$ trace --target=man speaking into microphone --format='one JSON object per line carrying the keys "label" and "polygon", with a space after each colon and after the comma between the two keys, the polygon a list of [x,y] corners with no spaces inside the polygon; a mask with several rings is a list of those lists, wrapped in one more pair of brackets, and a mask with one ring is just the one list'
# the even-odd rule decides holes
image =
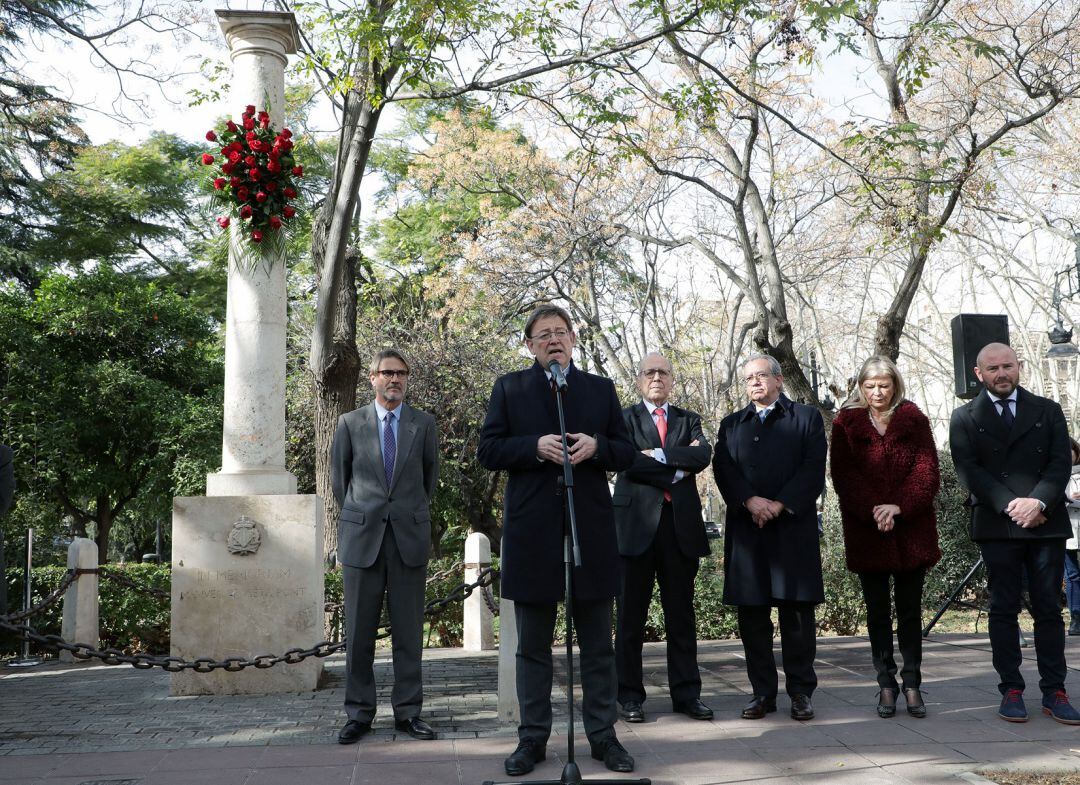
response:
{"label": "man speaking into microphone", "polygon": [[544,759],[551,730],[552,649],[558,602],[565,597],[564,553],[565,493],[561,485],[563,457],[555,389],[562,384],[569,457],[574,473],[574,497],[582,566],[573,570],[573,615],[578,641],[583,695],[582,721],[593,757],[613,771],[632,772],[635,763],[615,735],[617,679],[611,633],[613,600],[620,588],[619,559],[607,472],[630,468],[635,453],[612,381],[574,368],[571,353],[577,341],[568,312],[549,303],[536,308],[524,325],[524,343],[535,360],[531,368],[502,376],[495,382],[478,448],[479,461],[486,469],[507,471],[502,540],[502,595],[514,602],[518,637],[516,686],[520,710],[519,745],[504,763],[508,775],[526,774]]}

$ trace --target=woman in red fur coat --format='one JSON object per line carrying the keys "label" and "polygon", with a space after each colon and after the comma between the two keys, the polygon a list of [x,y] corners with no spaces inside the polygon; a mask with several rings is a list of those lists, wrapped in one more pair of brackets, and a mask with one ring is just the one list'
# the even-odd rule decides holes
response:
{"label": "woman in red fur coat", "polygon": [[859,576],[865,598],[868,632],[879,688],[878,714],[882,717],[894,717],[899,689],[896,679],[897,665],[894,659],[890,594],[890,577],[897,611],[897,640],[903,662],[901,676],[908,714],[925,718],[926,710],[920,689],[922,649],[921,626],[922,589],[926,571],[940,559],[934,499],[940,487],[939,462],[928,419],[914,403],[904,399],[904,384],[896,365],[887,357],[873,356],[862,365],[853,394],[834,420],[831,441],[831,473],[842,516],[847,567]]}

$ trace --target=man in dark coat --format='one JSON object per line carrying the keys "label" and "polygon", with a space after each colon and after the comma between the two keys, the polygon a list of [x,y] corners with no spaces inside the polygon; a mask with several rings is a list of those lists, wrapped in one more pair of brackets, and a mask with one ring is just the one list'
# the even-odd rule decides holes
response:
{"label": "man in dark coat", "polygon": [[[0,519],[6,514],[13,501],[15,485],[13,463],[13,452],[9,446],[0,443]],[[6,562],[5,558],[3,529],[0,527],[0,615],[7,614],[7,593],[5,576]]]}
{"label": "man in dark coat", "polygon": [[514,601],[518,636],[517,665],[517,692],[521,715],[518,747],[504,762],[509,775],[525,774],[544,758],[551,727],[552,647],[557,604],[564,596],[564,529],[565,497],[560,482],[563,476],[561,437],[549,364],[554,360],[564,371],[567,383],[564,402],[582,566],[573,570],[573,614],[580,652],[583,699],[582,721],[594,756],[613,771],[633,771],[633,759],[616,739],[616,673],[611,635],[612,601],[619,591],[619,560],[606,472],[628,469],[634,457],[612,381],[575,369],[570,358],[576,339],[568,312],[549,304],[536,309],[525,324],[525,344],[537,361],[529,369],[503,376],[495,382],[477,454],[485,469],[507,471],[502,540],[502,596]]}
{"label": "man in dark coat", "polygon": [[1032,615],[1043,711],[1064,724],[1080,724],[1080,714],[1070,705],[1065,689],[1064,627],[1059,602],[1067,538],[1072,534],[1065,502],[1065,491],[1071,472],[1070,442],[1061,406],[1019,387],[1020,364],[1014,351],[1007,345],[992,342],[980,351],[974,371],[987,390],[953,412],[950,428],[950,446],[959,480],[970,492],[972,539],[979,545],[987,571],[990,599],[989,626],[993,665],[1000,678],[999,689],[1003,696],[998,715],[1010,722],[1026,722],[1018,620],[1025,567]]}
{"label": "man in dark coat", "polygon": [[696,627],[693,602],[695,578],[701,557],[709,553],[695,475],[709,466],[711,447],[703,433],[699,415],[668,403],[675,382],[672,364],[659,353],[649,353],[639,364],[638,385],[643,401],[623,410],[623,416],[637,452],[632,466],[617,476],[613,500],[619,548],[623,561],[623,585],[619,600],[616,631],[616,659],[619,684],[618,698],[626,722],[643,722],[645,694],[642,669],[642,650],[646,620],[655,581],[659,583],[666,638],[669,689],[674,710],[700,720],[712,719],[713,711],[700,700],[701,680],[696,657]]}
{"label": "man in dark coat", "polygon": [[438,454],[435,418],[404,403],[409,373],[408,363],[396,349],[377,352],[370,366],[370,381],[375,394],[374,402],[339,417],[331,451],[331,476],[334,495],[341,508],[337,557],[343,568],[347,644],[345,707],[348,719],[338,736],[339,743],[352,744],[369,731],[376,711],[376,690],[373,671],[375,641],[384,595],[388,594],[389,613],[392,630],[394,683],[391,695],[396,728],[418,739],[435,739],[434,731],[420,716],[423,695],[421,661],[426,572],[431,545],[430,501],[436,489]]}
{"label": "man in dark coat", "polygon": [[772,356],[754,355],[741,368],[751,404],[723,419],[717,436],[713,466],[716,481],[726,503],[724,603],[738,605],[738,623],[754,697],[741,713],[744,719],[759,719],[777,708],[778,675],[773,653],[771,607],[778,607],[785,686],[791,701],[791,718],[809,721],[814,715],[810,698],[818,682],[813,664],[816,651],[815,605],[824,601],[816,507],[816,502],[824,487],[827,447],[822,418],[817,409],[793,402],[781,393],[783,378],[779,364]]}

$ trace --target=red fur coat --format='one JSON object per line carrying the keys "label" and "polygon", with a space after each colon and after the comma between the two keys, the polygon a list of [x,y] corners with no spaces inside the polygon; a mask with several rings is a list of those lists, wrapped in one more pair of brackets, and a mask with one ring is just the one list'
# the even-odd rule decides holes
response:
{"label": "red fur coat", "polygon": [[[879,435],[870,420],[868,410],[863,408],[843,408],[834,419],[831,442],[831,474],[842,515],[847,567],[854,572],[902,572],[934,565],[940,558],[934,499],[940,487],[939,462],[928,419],[913,402],[904,401],[895,410],[884,436]],[[901,513],[892,532],[883,533],[878,530],[872,512],[874,506],[887,503],[899,506]]]}

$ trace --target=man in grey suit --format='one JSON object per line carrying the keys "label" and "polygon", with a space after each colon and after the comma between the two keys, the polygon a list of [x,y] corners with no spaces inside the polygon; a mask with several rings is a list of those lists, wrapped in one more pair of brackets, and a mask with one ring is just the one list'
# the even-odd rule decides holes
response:
{"label": "man in grey suit", "polygon": [[389,589],[389,613],[392,632],[394,683],[391,697],[397,729],[419,739],[435,739],[435,733],[420,716],[423,698],[421,664],[426,569],[431,543],[430,503],[437,482],[437,432],[433,416],[404,404],[409,372],[408,363],[395,348],[377,352],[370,366],[370,381],[376,397],[373,403],[340,416],[332,445],[331,476],[334,494],[341,508],[337,557],[343,568],[347,640],[345,708],[348,720],[337,736],[341,744],[353,743],[370,731],[377,704],[373,668],[375,641],[384,595]]}

